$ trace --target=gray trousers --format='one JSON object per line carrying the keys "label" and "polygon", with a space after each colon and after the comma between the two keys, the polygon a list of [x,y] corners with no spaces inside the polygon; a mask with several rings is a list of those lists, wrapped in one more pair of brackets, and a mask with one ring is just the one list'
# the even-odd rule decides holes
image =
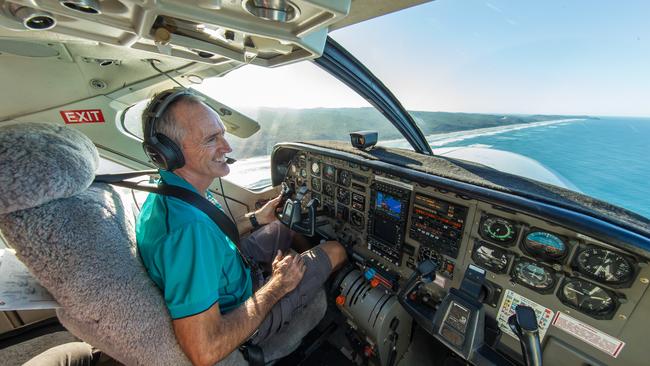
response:
{"label": "gray trousers", "polygon": [[90,345],[83,342],[70,342],[49,349],[43,352],[26,362],[23,366],[91,366],[96,364],[100,357],[101,353]]}

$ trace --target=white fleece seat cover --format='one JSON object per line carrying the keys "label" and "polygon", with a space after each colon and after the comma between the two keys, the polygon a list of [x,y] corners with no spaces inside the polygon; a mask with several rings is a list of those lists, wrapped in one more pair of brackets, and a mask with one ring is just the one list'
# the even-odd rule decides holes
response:
{"label": "white fleece seat cover", "polygon": [[48,124],[16,124],[0,127],[0,229],[21,260],[63,307],[56,311],[60,321],[74,335],[95,346],[126,365],[181,365],[189,363],[176,342],[163,298],[137,257],[133,213],[130,205],[125,205],[119,192],[110,186],[102,184],[91,185],[98,162],[98,153],[92,142],[83,134],[70,128]]}
{"label": "white fleece seat cover", "polygon": [[[98,153],[93,143],[83,134],[71,128],[50,124],[22,124],[0,126],[0,230],[19,258],[62,307],[56,310],[59,320],[71,333],[126,365],[190,365],[176,341],[163,297],[139,260],[135,237],[135,217],[127,195],[107,184],[91,184],[98,164]],[[262,345],[266,362],[284,357],[298,347],[307,329],[313,328],[323,316],[327,307],[324,291],[320,291],[314,300],[295,316],[290,324]],[[247,365],[240,352],[235,351],[218,365]]]}

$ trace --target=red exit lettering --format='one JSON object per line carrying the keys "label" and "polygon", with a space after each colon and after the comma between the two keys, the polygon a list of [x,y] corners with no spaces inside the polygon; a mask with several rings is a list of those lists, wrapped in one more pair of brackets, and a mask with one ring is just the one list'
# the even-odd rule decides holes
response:
{"label": "red exit lettering", "polygon": [[60,111],[61,116],[66,124],[94,123],[101,123],[105,122],[104,117],[100,109],[93,109],[89,110],[76,110]]}

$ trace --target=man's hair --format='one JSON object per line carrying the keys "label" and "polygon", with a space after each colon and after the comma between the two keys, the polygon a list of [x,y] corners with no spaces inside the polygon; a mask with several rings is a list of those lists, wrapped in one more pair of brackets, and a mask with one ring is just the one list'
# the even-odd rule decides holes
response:
{"label": "man's hair", "polygon": [[[180,126],[173,113],[176,106],[181,103],[196,104],[203,104],[202,99],[194,95],[182,95],[175,98],[165,109],[156,122],[153,133],[159,133],[169,137],[180,149],[182,140],[185,135],[185,131],[183,127]],[[150,106],[149,104],[143,113],[149,110]],[[155,96],[149,103],[153,102],[156,98]]]}

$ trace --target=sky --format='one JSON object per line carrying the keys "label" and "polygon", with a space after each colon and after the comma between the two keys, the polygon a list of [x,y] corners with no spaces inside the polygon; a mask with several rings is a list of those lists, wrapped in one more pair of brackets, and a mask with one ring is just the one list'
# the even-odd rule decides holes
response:
{"label": "sky", "polygon": [[[601,0],[561,1],[438,0],[334,31],[330,35],[359,59],[389,87],[408,110],[490,113],[615,115],[619,116],[650,116],[650,1],[605,1]],[[369,106],[366,102],[312,63],[297,64],[273,69],[250,66],[234,71],[223,78],[207,80],[200,88],[231,107],[266,106],[304,108]]]}

